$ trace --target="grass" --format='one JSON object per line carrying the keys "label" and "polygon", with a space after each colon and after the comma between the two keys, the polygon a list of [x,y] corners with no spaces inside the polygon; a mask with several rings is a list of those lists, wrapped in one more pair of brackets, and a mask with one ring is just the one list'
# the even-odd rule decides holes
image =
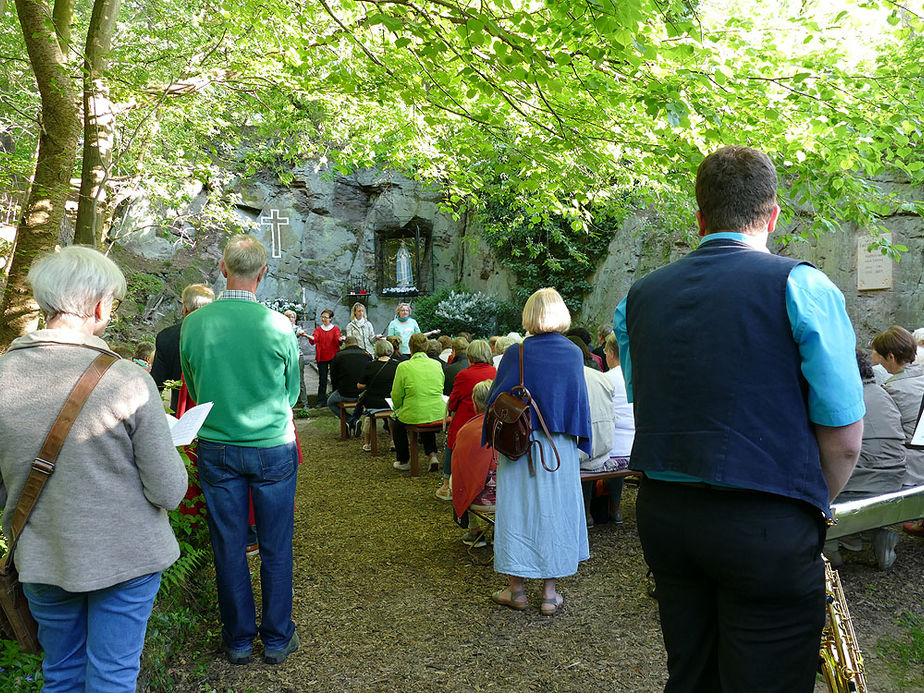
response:
{"label": "grass", "polygon": [[896,630],[894,634],[880,638],[876,646],[877,654],[887,665],[894,681],[901,686],[900,690],[915,691],[924,690],[924,616],[910,611],[905,611],[895,620]]}

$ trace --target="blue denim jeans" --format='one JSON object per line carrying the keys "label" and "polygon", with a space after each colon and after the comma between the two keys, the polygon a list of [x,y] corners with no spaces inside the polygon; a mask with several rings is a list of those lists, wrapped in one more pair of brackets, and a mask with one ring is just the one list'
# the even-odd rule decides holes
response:
{"label": "blue denim jeans", "polygon": [[238,446],[200,440],[198,461],[201,485],[208,509],[207,517],[215,562],[219,609],[223,624],[222,635],[227,646],[236,653],[249,652],[257,632],[255,606],[246,554],[248,509],[248,491],[252,494],[261,560],[262,615],[259,633],[266,650],[284,649],[296,630],[292,619],[294,499],[297,475],[297,450],[294,442],[266,448]]}
{"label": "blue denim jeans", "polygon": [[44,691],[50,693],[85,691],[96,693],[133,693],[136,687],[147,624],[160,583],[160,572],[141,576],[104,589],[87,592],[70,592],[53,585],[26,582],[23,586],[32,613],[39,627],[38,634],[40,642],[45,651],[43,663]]}
{"label": "blue denim jeans", "polygon": [[[357,398],[355,397],[343,397],[338,390],[334,390],[328,397],[326,403],[330,411],[339,419],[340,414],[339,403],[342,402],[349,403],[356,402]],[[347,416],[348,421],[352,416],[348,411]]]}

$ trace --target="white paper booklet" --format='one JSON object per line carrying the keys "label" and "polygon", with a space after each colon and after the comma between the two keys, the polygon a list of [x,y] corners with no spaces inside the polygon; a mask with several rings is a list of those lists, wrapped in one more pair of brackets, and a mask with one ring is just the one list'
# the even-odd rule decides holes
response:
{"label": "white paper booklet", "polygon": [[911,445],[924,445],[924,412],[922,412],[922,415],[918,422],[911,440]]}
{"label": "white paper booklet", "polygon": [[[394,409],[393,401],[391,397],[386,397],[385,400],[389,407],[389,408]],[[449,396],[444,394],[442,396],[445,403],[448,403],[449,399]]]}
{"label": "white paper booklet", "polygon": [[171,432],[174,446],[183,446],[191,444],[207,417],[213,405],[213,402],[206,402],[198,405],[186,411],[184,415],[179,419],[169,414],[166,414]]}

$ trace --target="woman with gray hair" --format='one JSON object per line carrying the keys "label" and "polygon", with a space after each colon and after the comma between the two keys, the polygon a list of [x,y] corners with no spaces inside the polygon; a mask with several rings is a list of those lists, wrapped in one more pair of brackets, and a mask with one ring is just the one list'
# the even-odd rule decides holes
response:
{"label": "woman with gray hair", "polygon": [[[391,358],[393,354],[393,347],[389,341],[383,339],[375,342],[373,350],[376,359],[366,364],[364,372],[361,378],[358,382],[361,404],[356,407],[360,413],[353,413],[357,420],[363,413],[374,414],[380,411],[386,411],[390,408],[385,398],[390,396],[396,370],[399,362]],[[372,440],[373,428],[364,424],[363,428],[365,435],[363,450],[372,451]]]}
{"label": "woman with gray hair", "polygon": [[[147,623],[163,571],[179,557],[179,549],[165,512],[178,506],[187,488],[188,474],[172,442],[160,397],[149,374],[128,360],[118,360],[106,371],[73,424],[35,509],[19,536],[14,559],[45,653],[42,665],[46,690],[134,691]],[[126,291],[125,279],[115,264],[94,249],[72,246],[38,260],[29,272],[29,280],[47,326],[15,340],[0,361],[0,502],[3,506],[3,529],[9,544],[13,513],[46,435],[77,381],[101,352],[112,354],[101,335]]]}
{"label": "woman with gray hair", "polygon": [[437,498],[448,501],[453,499],[450,487],[450,477],[452,473],[451,460],[458,432],[464,424],[474,417],[476,413],[472,398],[474,387],[480,382],[493,379],[496,374],[496,370],[492,363],[491,347],[483,340],[475,340],[465,350],[470,365],[456,375],[447,405],[447,413],[452,413],[453,417],[447,433],[446,447],[443,457],[443,483],[436,493]]}
{"label": "woman with gray hair", "polygon": [[[454,453],[456,460],[452,478],[452,501],[456,517],[462,519],[473,505],[493,509],[496,502],[496,475],[497,463],[492,449],[486,445],[482,445],[481,434],[487,401],[493,381],[489,379],[477,383],[472,390],[472,401],[475,415],[460,428],[456,436]],[[484,531],[478,530],[476,517],[472,515],[469,519],[468,531],[462,538],[463,543],[477,548],[486,544]]]}

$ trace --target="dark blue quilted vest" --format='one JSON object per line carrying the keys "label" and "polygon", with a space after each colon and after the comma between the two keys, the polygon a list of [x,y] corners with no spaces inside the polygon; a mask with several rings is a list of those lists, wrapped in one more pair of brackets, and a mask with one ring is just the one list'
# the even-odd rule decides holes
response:
{"label": "dark blue quilted vest", "polygon": [[631,460],[633,469],[682,472],[709,481],[801,499],[827,511],[829,491],[821,472],[818,448],[807,412],[807,384],[802,375],[798,348],[794,341],[785,303],[787,277],[798,261],[757,251],[739,241],[717,239],[707,242],[682,259],[652,273],[635,283],[629,292],[626,310],[631,356],[636,432]]}

